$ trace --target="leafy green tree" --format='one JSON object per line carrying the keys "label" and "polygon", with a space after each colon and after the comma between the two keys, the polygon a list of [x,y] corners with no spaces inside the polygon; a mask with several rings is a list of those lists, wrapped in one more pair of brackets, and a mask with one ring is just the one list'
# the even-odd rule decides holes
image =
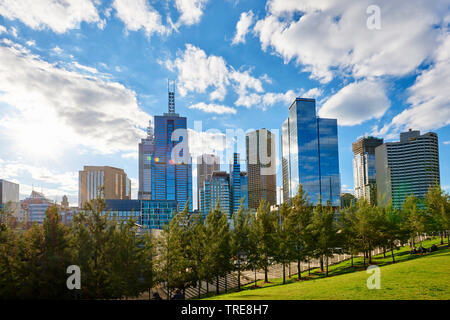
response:
{"label": "leafy green tree", "polygon": [[338,218],[338,227],[339,231],[338,235],[340,238],[340,242],[343,247],[343,251],[351,256],[351,265],[353,268],[354,262],[354,256],[358,254],[358,247],[357,233],[355,229],[356,213],[357,209],[355,205],[351,205],[346,207],[339,213]]}
{"label": "leafy green tree", "polygon": [[219,277],[225,277],[233,268],[231,250],[231,236],[227,216],[222,211],[218,201],[213,211],[210,212],[206,218],[205,223],[205,230],[208,247],[206,259],[209,273],[216,278],[216,293],[219,294]]}
{"label": "leafy green tree", "polygon": [[425,231],[427,222],[426,219],[425,211],[419,207],[419,200],[413,195],[409,195],[405,200],[402,206],[402,209],[406,218],[407,230],[409,230],[410,237],[414,247],[415,241],[415,237],[419,235],[420,241],[421,246],[422,244],[422,236]]}
{"label": "leafy green tree", "polygon": [[207,269],[208,269],[206,264],[207,250],[208,243],[207,243],[205,226],[203,222],[201,214],[196,214],[191,216],[191,225],[190,248],[190,254],[191,260],[190,267],[192,270],[192,281],[197,283],[196,285],[198,289],[198,295],[200,298],[201,292],[201,284],[203,279],[204,281],[207,277]]}
{"label": "leafy green tree", "polygon": [[264,269],[265,278],[265,282],[268,282],[268,269],[273,262],[276,254],[277,247],[278,247],[276,234],[277,222],[278,224],[276,212],[271,212],[269,203],[264,200],[261,200],[255,218],[253,225],[254,231],[257,238],[257,249],[259,257],[259,266]]}
{"label": "leafy green tree", "polygon": [[312,223],[310,227],[315,240],[316,240],[315,251],[315,255],[323,260],[324,257],[326,260],[326,276],[328,276],[328,258],[333,256],[334,250],[337,244],[337,227],[335,221],[335,214],[333,208],[330,206],[322,207],[321,200],[313,210]]}
{"label": "leafy green tree", "polygon": [[428,224],[428,230],[432,233],[439,233],[441,237],[441,244],[443,244],[443,237],[445,232],[446,218],[446,211],[448,204],[448,195],[443,192],[439,185],[430,188],[426,194],[424,200],[427,211],[429,215]]}
{"label": "leafy green tree", "polygon": [[249,265],[248,260],[250,256],[252,248],[251,237],[250,235],[251,231],[251,216],[244,206],[242,198],[240,205],[239,210],[233,214],[233,223],[234,227],[231,233],[231,245],[232,255],[235,267],[238,272],[238,290],[242,289],[241,288],[241,270],[246,270]]}
{"label": "leafy green tree", "polygon": [[289,213],[286,218],[286,226],[288,234],[289,252],[291,256],[291,260],[297,262],[297,268],[298,278],[301,279],[301,262],[310,259],[313,254],[312,252],[315,244],[312,235],[310,226],[312,222],[312,216],[313,208],[308,199],[307,195],[303,190],[302,184],[300,185],[297,194],[292,200],[292,206]]}
{"label": "leafy green tree", "polygon": [[283,284],[287,283],[286,282],[286,265],[290,262],[293,255],[293,249],[294,247],[292,239],[290,235],[289,214],[290,216],[291,211],[287,203],[283,203],[280,208],[280,210],[276,211],[278,223],[276,225],[276,234],[278,247],[275,252],[275,258],[276,262],[281,263],[283,271]]}

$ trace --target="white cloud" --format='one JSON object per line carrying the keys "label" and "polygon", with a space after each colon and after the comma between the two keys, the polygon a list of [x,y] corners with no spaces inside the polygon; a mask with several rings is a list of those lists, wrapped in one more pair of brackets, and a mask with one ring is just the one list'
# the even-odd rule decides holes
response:
{"label": "white cloud", "polygon": [[383,116],[386,111],[390,106],[390,102],[386,95],[383,83],[369,80],[364,80],[349,84],[337,92],[337,93],[327,100],[319,111],[319,116],[327,118],[337,118],[339,125],[350,126],[357,125],[371,119],[377,119]]}
{"label": "white cloud", "polygon": [[323,91],[321,89],[317,88],[312,88],[303,94],[304,97],[307,98],[316,98],[320,97],[323,93]]}
{"label": "white cloud", "polygon": [[0,25],[0,34],[4,33],[8,33],[7,32],[6,26],[5,28],[3,25]]}
{"label": "white cloud", "polygon": [[164,34],[168,31],[161,21],[161,16],[158,11],[153,8],[148,2],[147,0],[114,0],[112,7],[116,10],[117,17],[126,25],[127,30],[136,31],[143,29],[149,38],[154,33]]}
{"label": "white cloud", "polygon": [[199,22],[203,14],[203,12],[208,1],[209,0],[176,0],[175,3],[176,7],[180,14],[180,17],[177,23],[177,27],[182,24],[188,25],[192,25]]}
{"label": "white cloud", "polygon": [[193,160],[196,161],[197,156],[204,154],[214,154],[220,157],[220,159],[223,159],[222,155],[227,147],[227,142],[226,135],[218,130],[211,129],[206,131],[201,131],[201,132],[190,129],[188,129],[189,145],[189,151],[191,155]]}
{"label": "white cloud", "polygon": [[232,44],[236,45],[237,44],[241,43],[245,43],[245,38],[247,34],[249,31],[249,29],[253,22],[254,15],[252,11],[250,10],[251,11],[241,13],[240,18],[240,19],[236,25],[236,33],[233,39]]}
{"label": "white cloud", "polygon": [[443,143],[446,145],[450,145],[450,141],[444,141]]}
{"label": "white cloud", "polygon": [[421,72],[417,78],[413,86],[408,89],[409,96],[407,101],[411,106],[403,111],[392,120],[391,126],[399,131],[409,128],[424,130],[434,130],[450,124],[450,98],[449,94],[450,72],[450,33],[447,33],[443,39],[440,46],[436,51],[433,64],[427,69]]}
{"label": "white cloud", "polygon": [[290,0],[269,0],[267,7],[269,12],[265,18],[257,22],[254,28],[264,50],[271,48],[287,62],[293,61],[302,66],[303,70],[311,73],[311,77],[325,83],[330,81],[336,72],[349,73],[356,77],[382,76],[387,75],[402,76],[415,70],[434,51],[439,31],[435,26],[441,24],[448,11],[448,1],[444,0],[429,1],[411,0],[407,4],[402,1],[380,0],[376,3],[381,9],[381,30],[368,30],[367,25],[368,15],[365,10],[374,2],[370,0],[353,1],[349,0],[332,1],[328,0],[306,0],[302,1]]}
{"label": "white cloud", "polygon": [[136,94],[119,83],[106,80],[99,76],[87,75],[48,63],[39,56],[31,54],[27,49],[16,44],[9,46],[0,45],[0,102],[4,103],[1,108],[6,108],[5,104],[13,109],[1,113],[0,132],[11,137],[11,141],[15,141],[14,146],[23,148],[27,155],[32,151],[41,154],[55,152],[78,145],[85,146],[97,152],[106,153],[129,150],[134,152],[136,144],[143,134],[142,128],[146,127],[150,116],[141,110],[137,103]]}
{"label": "white cloud", "polygon": [[222,57],[215,56],[213,55],[209,56],[202,50],[190,44],[187,44],[184,53],[172,62],[167,60],[166,65],[170,71],[177,71],[178,77],[177,83],[180,94],[185,97],[188,92],[194,92],[203,93],[211,86],[214,90],[209,97],[213,100],[224,100],[227,91],[226,87],[229,83],[229,70],[225,61]]}
{"label": "white cloud", "polygon": [[58,55],[62,55],[60,54],[64,53],[64,50],[58,46],[56,46],[52,49],[51,50],[51,51]]}
{"label": "white cloud", "polygon": [[[6,179],[17,181],[17,178],[27,176],[37,185],[41,185],[44,184],[49,185],[53,188],[53,191],[58,190],[58,194],[61,195],[69,193],[72,194],[76,194],[78,190],[78,172],[66,172],[62,173],[43,167],[39,167],[14,161],[4,161],[0,161],[0,176]],[[23,194],[23,185],[20,184],[21,194]]]}
{"label": "white cloud", "polygon": [[139,157],[138,152],[128,152],[130,153],[125,153],[121,155],[122,158],[129,159],[136,159],[137,161],[138,157]]}
{"label": "white cloud", "polygon": [[31,41],[27,41],[26,44],[27,46],[32,47],[36,46],[36,42],[33,40],[29,40]]}
{"label": "white cloud", "polygon": [[51,29],[57,33],[64,33],[71,29],[79,28],[80,23],[84,22],[89,23],[101,22],[95,5],[97,1],[87,0],[66,0],[62,1],[48,0],[42,0],[38,1],[34,0],[0,0],[0,14],[9,20],[13,20],[17,19],[33,29],[41,30],[47,28]]}
{"label": "white cloud", "polygon": [[227,114],[236,114],[237,110],[234,108],[216,104],[207,104],[202,102],[189,106],[189,109],[195,109],[200,110],[206,113]]}

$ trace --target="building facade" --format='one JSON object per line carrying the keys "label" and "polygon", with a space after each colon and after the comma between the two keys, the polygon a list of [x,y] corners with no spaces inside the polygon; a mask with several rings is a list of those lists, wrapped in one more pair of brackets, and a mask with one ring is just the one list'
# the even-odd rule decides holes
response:
{"label": "building facade", "polygon": [[[96,198],[99,194],[105,199],[115,199],[122,200],[131,198],[131,183],[123,169],[106,166],[84,166],[83,170],[79,172],[79,207],[82,208],[85,203]],[[103,188],[102,194],[100,194],[101,188]]]}
{"label": "building facade", "polygon": [[0,208],[4,209],[7,208],[14,217],[19,218],[20,216],[19,187],[19,184],[14,183],[6,180],[0,179]]}
{"label": "building facade", "polygon": [[300,184],[313,204],[317,204],[320,200],[325,206],[329,201],[333,207],[340,207],[340,180],[337,123],[336,119],[317,118],[316,113],[316,105],[314,99],[297,98],[289,108],[289,115],[282,126],[281,146],[282,158],[283,186],[283,201],[287,201],[296,195]]}
{"label": "building facade", "polygon": [[391,142],[382,144],[375,149],[376,168],[377,200],[379,205],[386,205],[392,200],[393,207],[401,208],[405,198],[412,194],[419,198],[423,198],[430,187],[440,184],[440,170],[439,161],[438,138],[437,134],[432,132],[421,135],[419,131],[414,131],[410,129],[408,132],[400,133],[400,142]]}
{"label": "building facade", "polygon": [[248,179],[247,172],[241,172],[240,175],[240,199],[244,199],[244,201],[243,203],[245,208],[247,209],[248,207]]}
{"label": "building facade", "polygon": [[383,139],[371,137],[363,137],[352,144],[353,160],[354,195],[357,199],[364,198],[371,204],[376,205],[377,201],[376,182],[375,150],[376,147],[383,144]]}
{"label": "building facade", "polygon": [[231,197],[230,176],[227,172],[215,171],[208,180],[205,180],[203,186],[200,190],[200,205],[202,216],[205,217],[215,208],[216,204],[219,204],[222,211],[230,220],[232,216],[232,210],[231,205],[232,201]]}
{"label": "building facade", "polygon": [[263,128],[246,134],[246,155],[247,165],[248,187],[248,205],[250,209],[257,209],[262,199],[266,200],[271,205],[276,204],[276,162],[275,139],[275,135],[266,129]]}
{"label": "building facade", "polygon": [[200,211],[200,190],[203,186],[204,181],[209,179],[214,171],[220,171],[220,161],[219,157],[218,157],[213,154],[204,154],[197,157],[197,207]]}
{"label": "building facade", "polygon": [[159,200],[176,201],[182,209],[187,204],[191,213],[192,209],[192,162],[189,154],[187,128],[187,119],[178,115],[175,111],[174,91],[169,91],[169,112],[161,116],[154,116],[154,132],[149,127],[147,139],[142,141],[139,148],[139,197],[143,200]]}

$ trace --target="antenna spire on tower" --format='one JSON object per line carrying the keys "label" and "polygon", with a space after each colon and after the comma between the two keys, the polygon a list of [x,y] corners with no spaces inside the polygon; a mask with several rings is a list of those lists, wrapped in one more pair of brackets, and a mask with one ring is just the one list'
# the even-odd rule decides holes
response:
{"label": "antenna spire on tower", "polygon": [[175,112],[175,87],[176,81],[174,80],[170,80],[169,78],[168,83],[168,98],[169,96],[168,104],[168,108],[169,114],[174,114]]}

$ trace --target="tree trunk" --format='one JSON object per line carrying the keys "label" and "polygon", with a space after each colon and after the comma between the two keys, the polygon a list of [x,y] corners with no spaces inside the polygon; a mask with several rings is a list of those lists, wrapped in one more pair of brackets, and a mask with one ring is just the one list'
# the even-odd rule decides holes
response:
{"label": "tree trunk", "polygon": [[227,291],[227,274],[225,274],[225,280],[224,278],[225,286],[225,294]]}
{"label": "tree trunk", "polygon": [[386,257],[386,246],[383,246],[383,255],[385,259]]}
{"label": "tree trunk", "polygon": [[199,280],[198,283],[198,297],[200,300],[201,292],[201,280]]}
{"label": "tree trunk", "polygon": [[351,265],[353,268],[354,264],[354,257],[352,252],[351,257]]}
{"label": "tree trunk", "polygon": [[289,278],[291,278],[291,264],[289,261],[288,270],[289,274]]}
{"label": "tree trunk", "polygon": [[297,260],[297,264],[298,278],[300,281],[301,277],[301,264],[300,260]]}
{"label": "tree trunk", "polygon": [[255,267],[254,273],[255,271],[254,275],[255,273],[255,289],[257,286],[257,271]]}
{"label": "tree trunk", "polygon": [[218,296],[219,292],[219,276],[216,276],[216,293]]}
{"label": "tree trunk", "polygon": [[308,261],[308,276],[310,276],[311,267],[310,266],[310,261]]}
{"label": "tree trunk", "polygon": [[365,268],[366,265],[366,252],[365,250],[363,256],[364,254],[363,264]]}
{"label": "tree trunk", "polygon": [[393,263],[395,263],[394,251],[392,243],[391,244],[391,251]]}
{"label": "tree trunk", "polygon": [[323,255],[321,255],[319,260],[320,262],[320,266],[321,272],[324,272],[324,266]]}
{"label": "tree trunk", "polygon": [[206,289],[208,295],[209,292],[209,283],[207,280],[206,285]]}
{"label": "tree trunk", "polygon": [[241,280],[240,276],[241,278],[240,266],[238,269],[238,291],[242,290],[241,289]]}
{"label": "tree trunk", "polygon": [[265,278],[265,282],[268,283],[268,268],[266,265],[264,268]]}
{"label": "tree trunk", "polygon": [[328,259],[329,259],[327,255],[326,260],[326,277],[328,277],[328,266],[329,262]]}
{"label": "tree trunk", "polygon": [[287,283],[286,282],[286,280],[285,277],[286,279],[285,274],[285,263],[283,263],[283,284]]}
{"label": "tree trunk", "polygon": [[440,235],[441,239],[441,245],[445,244],[444,243],[443,238],[443,234],[441,231]]}
{"label": "tree trunk", "polygon": [[370,249],[368,253],[369,259],[369,264],[373,263],[372,262],[372,252]]}

